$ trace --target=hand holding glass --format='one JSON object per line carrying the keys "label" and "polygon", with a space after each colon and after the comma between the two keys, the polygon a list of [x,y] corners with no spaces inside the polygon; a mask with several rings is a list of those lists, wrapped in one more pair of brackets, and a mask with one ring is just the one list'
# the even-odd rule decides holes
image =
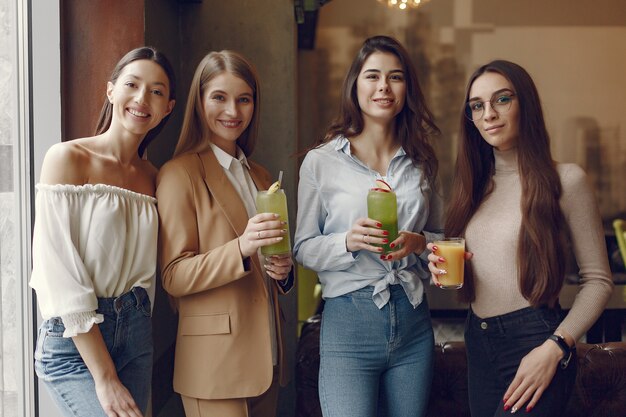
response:
{"label": "hand holding glass", "polygon": [[383,249],[382,253],[387,254],[393,251],[389,245],[398,237],[397,203],[396,194],[392,191],[381,190],[380,188],[371,188],[367,197],[368,217],[383,224],[381,228],[389,233],[387,237],[390,243],[382,245]]}
{"label": "hand holding glass", "polygon": [[285,227],[286,233],[280,242],[261,247],[261,251],[262,255],[267,256],[286,254],[290,252],[290,240],[288,218],[288,213],[286,197],[283,189],[279,189],[273,192],[265,191],[259,191],[257,194],[256,201],[257,213],[274,213],[278,214],[280,218],[279,220],[285,222]]}
{"label": "hand holding glass", "polygon": [[433,242],[437,248],[436,255],[445,259],[445,262],[436,262],[436,267],[446,271],[446,274],[438,275],[437,279],[441,285],[440,288],[445,289],[458,289],[462,288],[464,281],[465,244],[464,238],[450,237]]}

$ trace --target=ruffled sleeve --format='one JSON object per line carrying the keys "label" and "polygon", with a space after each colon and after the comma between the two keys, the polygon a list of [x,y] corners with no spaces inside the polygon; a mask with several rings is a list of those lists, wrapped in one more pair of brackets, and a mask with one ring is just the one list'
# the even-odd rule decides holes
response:
{"label": "ruffled sleeve", "polygon": [[91,278],[77,248],[80,237],[81,201],[80,194],[69,192],[62,186],[43,186],[39,185],[36,199],[36,217],[33,238],[33,269],[29,286],[35,289],[40,310],[44,319],[58,316],[62,316],[66,330],[63,337],[67,337],[88,331],[94,323],[102,323],[102,315],[95,313],[98,303]]}
{"label": "ruffled sleeve", "polygon": [[36,201],[36,216],[33,240],[33,269],[30,284],[36,291],[40,310],[44,319],[61,316],[66,329],[64,336],[69,337],[89,331],[93,325],[103,321],[102,315],[97,314],[98,298],[116,297],[137,286],[152,291],[156,268],[156,249],[158,222],[155,198],[129,190],[105,184],[63,185],[38,184]]}

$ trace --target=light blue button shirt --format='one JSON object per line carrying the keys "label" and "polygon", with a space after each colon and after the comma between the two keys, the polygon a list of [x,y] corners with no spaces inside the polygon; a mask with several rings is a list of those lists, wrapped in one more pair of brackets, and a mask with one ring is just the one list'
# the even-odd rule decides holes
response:
{"label": "light blue button shirt", "polygon": [[337,137],[324,145],[309,152],[301,165],[298,192],[298,208],[294,252],[297,261],[307,268],[317,272],[322,285],[324,298],[333,298],[369,286],[374,286],[373,300],[380,309],[389,301],[389,285],[401,284],[414,308],[421,303],[424,291],[421,279],[428,279],[430,275],[427,268],[427,251],[420,255],[412,254],[402,259],[391,262],[381,260],[379,254],[367,251],[348,252],[346,248],[346,235],[358,218],[367,216],[367,193],[377,179],[384,179],[396,192],[398,203],[398,229],[422,233],[429,243],[443,236],[443,205],[441,196],[436,187],[429,183],[421,168],[415,166],[409,157],[401,147],[390,162],[386,177],[382,177],[351,154],[350,143],[345,137]]}

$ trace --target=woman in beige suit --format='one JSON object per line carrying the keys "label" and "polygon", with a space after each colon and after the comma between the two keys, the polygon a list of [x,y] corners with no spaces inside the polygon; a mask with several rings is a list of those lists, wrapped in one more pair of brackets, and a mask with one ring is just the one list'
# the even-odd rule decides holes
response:
{"label": "woman in beige suit", "polygon": [[253,152],[258,130],[259,88],[255,69],[240,55],[232,51],[210,52],[200,63],[192,81],[181,134],[172,160],[163,166],[157,180],[157,195],[160,218],[160,264],[164,289],[178,300],[179,317],[174,374],[174,389],[181,394],[186,416],[263,417],[275,415],[279,384],[284,385],[281,317],[277,295],[288,291],[293,286],[291,257],[287,255],[264,258],[258,254],[259,248],[282,240],[285,236],[285,226],[274,213],[256,214],[255,194],[271,185],[268,171],[246,158]]}

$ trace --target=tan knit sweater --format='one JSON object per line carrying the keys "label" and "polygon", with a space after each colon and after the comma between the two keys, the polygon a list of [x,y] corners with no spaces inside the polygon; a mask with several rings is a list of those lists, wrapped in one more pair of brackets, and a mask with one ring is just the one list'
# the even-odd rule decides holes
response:
{"label": "tan knit sweater", "polygon": [[[494,149],[496,168],[493,191],[483,202],[467,226],[466,235],[467,250],[475,254],[470,263],[473,267],[476,290],[476,299],[472,304],[473,311],[480,317],[485,318],[503,314],[527,307],[529,303],[519,292],[517,273],[517,254],[518,234],[521,222],[521,185],[518,172],[516,149],[500,152]],[[602,312],[613,289],[612,275],[609,268],[602,224],[593,191],[587,181],[585,172],[576,164],[558,164],[557,169],[561,179],[563,190],[560,205],[571,233],[572,245],[579,268],[580,288],[572,307],[559,328],[567,332],[577,340],[592,326]],[[532,262],[532,258],[521,261]]]}

